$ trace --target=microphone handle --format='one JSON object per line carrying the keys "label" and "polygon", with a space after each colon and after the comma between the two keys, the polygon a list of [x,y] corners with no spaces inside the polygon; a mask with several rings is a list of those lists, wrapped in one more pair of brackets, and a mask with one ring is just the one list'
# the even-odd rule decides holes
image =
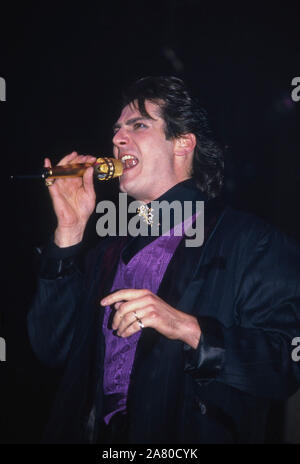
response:
{"label": "microphone handle", "polygon": [[100,181],[104,181],[109,180],[113,178],[121,176],[123,172],[123,164],[121,161],[114,158],[109,158],[106,157],[102,158],[97,158],[95,164],[89,163],[78,163],[66,165],[62,165],[54,166],[50,168],[43,168],[42,178],[47,179],[52,179],[82,177],[88,167],[93,166],[94,168],[94,176]]}

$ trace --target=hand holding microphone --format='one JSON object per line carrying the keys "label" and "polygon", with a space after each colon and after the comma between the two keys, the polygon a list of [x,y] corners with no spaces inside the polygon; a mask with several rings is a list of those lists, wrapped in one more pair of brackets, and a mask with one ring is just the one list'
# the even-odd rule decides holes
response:
{"label": "hand holding microphone", "polygon": [[119,160],[107,157],[99,158],[88,155],[79,155],[76,151],[64,157],[57,165],[52,167],[49,157],[44,159],[44,168],[41,174],[33,175],[23,175],[11,176],[11,179],[28,179],[37,178],[44,179],[45,183],[49,190],[57,220],[57,228],[55,232],[55,243],[61,247],[65,247],[73,245],[81,241],[87,222],[95,207],[95,200],[96,198],[93,181],[94,176],[98,181],[106,181],[122,175],[123,171],[123,163]]}
{"label": "hand holding microphone", "polygon": [[95,207],[95,202],[96,198],[93,181],[94,171],[95,157],[78,155],[77,151],[66,156],[54,167],[52,167],[50,159],[46,158],[44,162],[44,167],[47,172],[55,174],[55,169],[69,174],[73,165],[78,169],[78,165],[85,166],[83,171],[80,176],[69,176],[46,177],[46,181],[50,181],[49,190],[57,220],[57,227],[55,231],[55,242],[58,247],[67,247],[79,243],[82,239],[87,222]]}

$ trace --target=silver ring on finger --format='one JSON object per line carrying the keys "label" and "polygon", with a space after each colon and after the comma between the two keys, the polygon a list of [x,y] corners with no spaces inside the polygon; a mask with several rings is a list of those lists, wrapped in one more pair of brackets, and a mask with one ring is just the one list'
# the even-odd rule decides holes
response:
{"label": "silver ring on finger", "polygon": [[145,327],[141,320],[142,319],[137,319],[137,322],[141,330]]}

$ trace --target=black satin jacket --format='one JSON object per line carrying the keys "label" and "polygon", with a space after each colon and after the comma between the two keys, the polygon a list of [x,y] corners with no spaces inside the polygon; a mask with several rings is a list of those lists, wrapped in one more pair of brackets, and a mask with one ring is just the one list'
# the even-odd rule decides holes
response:
{"label": "black satin jacket", "polygon": [[[293,337],[300,337],[300,249],[296,243],[256,217],[224,207],[219,200],[205,201],[205,240],[203,246],[187,248],[182,240],[169,265],[159,288],[158,295],[177,309],[196,316],[202,332],[199,344],[196,350],[179,341],[167,339],[151,328],[143,330],[137,348],[128,395],[129,440],[133,443],[253,443],[263,442],[267,414],[272,400],[284,399],[296,391],[300,384],[300,362],[292,361]],[[102,331],[103,308],[99,304],[101,298],[109,293],[121,251],[126,259],[145,244],[145,239],[107,238],[83,260],[80,244],[63,250],[50,243],[41,254],[41,269],[37,292],[28,316],[28,330],[32,346],[38,358],[48,365],[63,367],[64,373],[44,435],[44,443],[97,443],[100,421],[103,416],[102,385],[104,346]],[[203,200],[203,195],[188,181],[170,192],[176,197]]]}

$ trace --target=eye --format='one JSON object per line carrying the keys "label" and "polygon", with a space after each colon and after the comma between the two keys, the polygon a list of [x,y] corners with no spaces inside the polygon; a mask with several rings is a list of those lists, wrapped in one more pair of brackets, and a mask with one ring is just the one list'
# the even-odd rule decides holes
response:
{"label": "eye", "polygon": [[144,123],[140,122],[136,122],[133,127],[134,127],[134,129],[144,128],[148,128],[147,127]]}

